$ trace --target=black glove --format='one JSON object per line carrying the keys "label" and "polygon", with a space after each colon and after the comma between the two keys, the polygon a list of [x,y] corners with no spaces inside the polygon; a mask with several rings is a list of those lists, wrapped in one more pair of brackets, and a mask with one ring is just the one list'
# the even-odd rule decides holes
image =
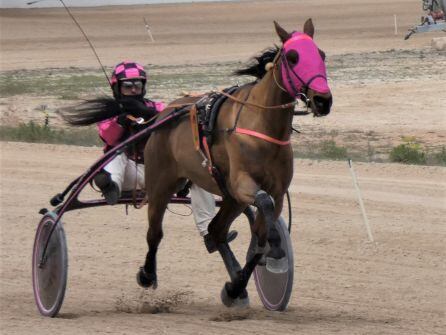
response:
{"label": "black glove", "polygon": [[148,119],[156,112],[153,108],[146,106],[145,102],[142,100],[127,97],[120,100],[119,102],[121,106],[122,111],[125,113],[130,114],[137,118],[141,117],[147,120]]}
{"label": "black glove", "polygon": [[127,117],[127,113],[123,113],[119,115],[117,119],[117,123],[123,127],[123,128],[127,128],[131,125],[132,121],[128,118]]}

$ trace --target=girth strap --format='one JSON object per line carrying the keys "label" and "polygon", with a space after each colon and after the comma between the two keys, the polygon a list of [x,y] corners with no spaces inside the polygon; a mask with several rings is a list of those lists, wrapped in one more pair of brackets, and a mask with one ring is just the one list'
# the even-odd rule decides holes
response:
{"label": "girth strap", "polygon": [[291,143],[290,139],[285,141],[280,140],[269,136],[265,134],[251,130],[244,128],[236,127],[235,132],[241,134],[243,134],[255,137],[271,143],[284,146],[284,145],[288,145]]}

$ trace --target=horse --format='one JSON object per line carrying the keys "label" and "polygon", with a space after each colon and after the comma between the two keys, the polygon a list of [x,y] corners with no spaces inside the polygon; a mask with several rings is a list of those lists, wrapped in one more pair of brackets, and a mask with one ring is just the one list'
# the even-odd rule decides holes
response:
{"label": "horse", "polygon": [[[137,274],[137,282],[144,288],[157,288],[157,250],[163,236],[162,223],[164,214],[172,195],[188,180],[214,194],[223,196],[221,207],[208,228],[227,269],[230,281],[225,283],[221,293],[222,302],[227,306],[247,305],[250,301],[245,287],[256,265],[264,262],[270,272],[285,273],[288,265],[275,223],[281,213],[284,197],[293,176],[293,154],[290,140],[295,102],[300,99],[307,102],[314,116],[327,116],[330,112],[333,98],[327,82],[325,55],[317,46],[313,39],[315,29],[312,20],[308,19],[304,24],[302,32],[288,32],[274,20],[275,30],[283,45],[268,49],[253,59],[249,65],[236,71],[236,75],[253,75],[257,79],[253,82],[242,86],[227,96],[227,100],[220,107],[213,136],[213,145],[209,148],[207,161],[194,146],[191,123],[186,116],[166,125],[152,133],[145,146],[145,177],[149,227],[147,233],[148,250],[144,264]],[[254,241],[247,250],[246,264],[242,268],[228,245],[226,238],[231,222],[252,205],[258,209],[251,231]],[[159,120],[179,106],[191,106],[199,101],[201,97],[183,97],[171,102],[159,116]],[[209,171],[219,172],[212,175]]]}

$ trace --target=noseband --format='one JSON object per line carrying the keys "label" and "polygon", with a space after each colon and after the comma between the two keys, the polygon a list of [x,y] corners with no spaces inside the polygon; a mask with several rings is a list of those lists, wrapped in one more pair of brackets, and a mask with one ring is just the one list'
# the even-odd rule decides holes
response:
{"label": "noseband", "polygon": [[[303,93],[306,96],[308,93],[309,87],[312,82],[317,78],[322,78],[326,80],[328,79],[325,76],[321,74],[317,74],[312,77],[306,82],[300,77],[290,65],[282,48],[281,51],[281,57],[280,55],[282,66],[285,66],[285,73],[288,84],[292,89],[293,91],[293,95],[292,95],[295,99],[300,95]],[[299,92],[297,88],[294,84],[291,78],[291,74],[292,74],[299,80],[302,85],[301,88],[301,92]],[[291,95],[287,90],[286,91]]]}

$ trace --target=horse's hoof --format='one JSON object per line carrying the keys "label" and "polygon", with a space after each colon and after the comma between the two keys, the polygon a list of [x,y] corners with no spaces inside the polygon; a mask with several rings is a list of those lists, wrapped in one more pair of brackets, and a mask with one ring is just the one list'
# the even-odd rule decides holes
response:
{"label": "horse's hoof", "polygon": [[137,282],[141,287],[146,288],[152,287],[154,289],[158,288],[157,287],[157,278],[156,274],[146,272],[143,267],[141,267],[136,276]]}
{"label": "horse's hoof", "polygon": [[288,265],[288,261],[287,257],[283,257],[279,259],[272,258],[270,257],[266,257],[266,269],[270,272],[278,274],[284,273],[288,272],[289,267]]}
{"label": "horse's hoof", "polygon": [[221,295],[221,300],[223,304],[227,307],[236,307],[241,308],[249,306],[249,298],[246,289],[243,290],[241,294],[237,297],[235,298],[231,298],[228,293],[226,285],[222,288]]}

